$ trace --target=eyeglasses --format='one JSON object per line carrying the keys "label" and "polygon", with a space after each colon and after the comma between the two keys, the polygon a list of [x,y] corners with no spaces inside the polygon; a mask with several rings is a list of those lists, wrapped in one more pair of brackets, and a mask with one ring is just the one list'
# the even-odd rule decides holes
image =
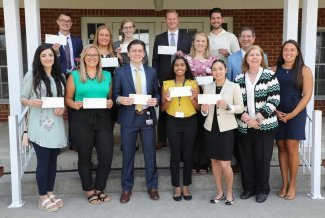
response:
{"label": "eyeglasses", "polygon": [[88,59],[89,58],[97,59],[99,56],[100,55],[91,54],[87,54],[85,55]]}
{"label": "eyeglasses", "polygon": [[123,30],[131,30],[135,27],[133,26],[127,26],[123,27]]}
{"label": "eyeglasses", "polygon": [[70,20],[59,19],[58,21],[62,23],[68,23],[69,24],[73,22]]}

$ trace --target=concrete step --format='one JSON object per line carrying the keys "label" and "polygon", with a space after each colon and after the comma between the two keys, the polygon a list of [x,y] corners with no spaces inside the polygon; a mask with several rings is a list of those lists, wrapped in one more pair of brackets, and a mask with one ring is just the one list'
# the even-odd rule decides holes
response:
{"label": "concrete step", "polygon": [[[81,182],[77,171],[70,172],[58,172],[57,174],[55,186],[55,193],[60,194],[77,194],[82,193]],[[215,190],[215,185],[214,178],[211,172],[204,174],[194,174],[192,177],[192,181],[191,190]],[[22,183],[22,195],[26,196],[29,195],[37,195],[38,192],[34,173],[28,173],[23,176]],[[120,183],[121,174],[121,170],[112,170],[108,178],[106,190],[111,193],[114,192],[121,192],[121,181]],[[172,191],[170,171],[167,169],[158,169],[159,179],[159,191]],[[146,191],[145,173],[144,170],[135,170],[135,183],[133,191],[138,192]],[[11,196],[11,179],[9,173],[0,178],[0,196]],[[281,186],[281,177],[279,167],[271,167],[270,180],[270,185],[272,189],[279,189]],[[297,189],[310,189],[310,175],[302,173],[302,168],[300,167],[297,179]],[[241,189],[241,181],[240,174],[234,174],[234,180],[233,189]],[[321,180],[324,181],[325,177],[325,173],[323,172]],[[322,187],[325,188],[325,183],[322,183]]]}
{"label": "concrete step", "polygon": [[[67,149],[62,151],[58,157],[58,161],[57,163],[59,172],[60,171],[73,170],[77,170],[78,162],[78,153]],[[170,150],[169,146],[164,148],[156,152],[157,168],[169,168],[170,158]],[[121,169],[122,165],[122,161],[123,155],[120,149],[120,145],[115,144],[112,164],[112,169]],[[142,150],[140,145],[139,151],[136,151],[135,162],[134,166],[138,169],[143,169],[145,166],[143,154]],[[2,158],[0,162],[0,165],[5,167],[5,172],[10,172],[10,156],[6,155],[2,155]],[[36,168],[36,155],[34,154],[30,162],[27,167],[26,172],[34,172]],[[279,166],[278,159],[278,151],[275,145],[271,162],[271,166]],[[93,164],[96,166],[97,164],[97,155],[95,149],[92,155]]]}

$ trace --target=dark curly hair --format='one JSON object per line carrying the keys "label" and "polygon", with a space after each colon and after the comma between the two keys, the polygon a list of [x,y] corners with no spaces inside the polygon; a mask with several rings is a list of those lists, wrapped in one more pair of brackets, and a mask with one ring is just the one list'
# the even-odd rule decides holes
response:
{"label": "dark curly hair", "polygon": [[176,77],[176,75],[174,71],[174,67],[176,60],[180,60],[180,59],[184,61],[186,68],[185,75],[185,79],[192,80],[194,80],[193,74],[191,69],[189,65],[187,60],[184,57],[180,56],[176,56],[174,60],[172,62],[171,67],[171,71],[168,77],[169,80],[174,80]]}
{"label": "dark curly hair", "polygon": [[38,98],[40,98],[41,92],[41,81],[43,81],[45,85],[46,89],[46,96],[48,97],[52,97],[53,95],[52,90],[51,92],[50,80],[46,73],[42,64],[40,60],[40,56],[43,51],[49,49],[53,52],[54,56],[54,62],[52,66],[51,75],[53,78],[55,82],[57,91],[57,96],[62,97],[63,97],[65,93],[64,92],[62,88],[62,83],[65,87],[65,80],[61,71],[61,70],[58,59],[54,50],[51,46],[46,44],[42,44],[36,49],[33,62],[33,88]]}

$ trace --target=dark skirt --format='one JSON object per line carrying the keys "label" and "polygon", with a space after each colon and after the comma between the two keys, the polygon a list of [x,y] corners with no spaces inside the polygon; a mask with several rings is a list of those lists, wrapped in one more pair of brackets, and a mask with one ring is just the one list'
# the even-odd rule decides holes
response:
{"label": "dark skirt", "polygon": [[205,130],[205,140],[207,156],[211,159],[221,160],[225,161],[229,161],[232,160],[232,156],[234,147],[234,130],[224,131],[226,132],[220,132],[218,124],[217,119],[214,119],[213,122],[212,130],[211,131]]}

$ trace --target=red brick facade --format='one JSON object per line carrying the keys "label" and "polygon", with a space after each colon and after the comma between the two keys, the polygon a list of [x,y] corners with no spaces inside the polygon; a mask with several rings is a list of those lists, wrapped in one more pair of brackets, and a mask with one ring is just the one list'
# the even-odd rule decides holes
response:
{"label": "red brick facade", "polygon": [[[236,35],[242,26],[246,25],[253,26],[256,31],[256,44],[260,45],[268,55],[270,66],[274,65],[280,49],[282,41],[283,11],[282,9],[242,9],[238,10],[224,10],[224,16],[229,16],[234,18],[234,32]],[[41,29],[42,33],[55,33],[58,29],[56,22],[57,15],[62,12],[70,13],[73,17],[73,23],[72,34],[81,36],[81,17],[137,17],[143,16],[154,17],[164,17],[164,11],[144,10],[132,10],[94,9],[41,9]],[[208,16],[209,10],[178,10],[181,17],[201,17]],[[320,8],[318,11],[318,27],[325,27],[325,8]],[[5,113],[8,113],[8,107],[0,105],[0,121],[5,121],[6,119]],[[319,109],[325,111],[325,101],[315,101],[315,109]],[[3,9],[0,9],[0,28],[4,27]],[[23,28],[25,24],[24,15],[24,9],[20,9],[21,24]],[[301,12],[298,20],[301,22]]]}

